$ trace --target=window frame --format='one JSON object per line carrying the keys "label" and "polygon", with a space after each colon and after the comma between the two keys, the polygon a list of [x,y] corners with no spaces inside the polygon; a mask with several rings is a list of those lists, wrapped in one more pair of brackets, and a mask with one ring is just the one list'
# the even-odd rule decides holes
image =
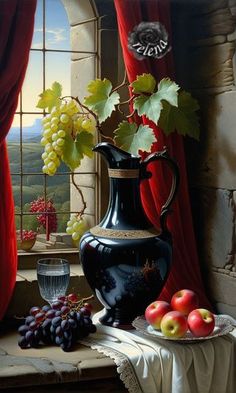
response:
{"label": "window frame", "polygon": [[[96,67],[96,77],[101,78],[105,77],[111,80],[114,86],[118,85],[123,80],[124,74],[124,65],[122,55],[122,51],[119,42],[115,9],[113,2],[108,2],[101,0],[61,0],[67,13],[69,22],[71,27],[88,23],[96,20],[96,38],[97,42]],[[94,203],[96,208],[95,213],[95,224],[100,221],[106,211],[109,199],[109,180],[107,176],[107,167],[103,160],[99,157],[95,155],[96,181],[96,191]],[[73,263],[78,263],[78,258],[79,254],[77,249],[53,249],[37,252],[23,252],[18,254],[18,269],[30,269],[35,268],[36,262],[39,257],[45,257],[48,255],[62,256],[68,259]],[[115,128],[117,124],[117,118],[112,118],[107,122],[105,130],[106,134],[112,136],[112,132]]]}
{"label": "window frame", "polygon": [[[94,75],[89,79],[93,79],[98,76],[99,65],[98,40],[98,22],[99,20],[94,3],[90,0],[87,2],[86,6],[90,13],[84,20],[80,20],[79,13],[81,5],[84,1],[79,2],[73,0],[69,3],[65,0],[61,0],[62,6],[64,6],[68,19],[70,27],[70,38],[72,35],[72,30],[79,26],[79,29],[89,23],[94,23],[94,41],[95,51],[74,50],[73,45],[73,41],[71,38],[71,46],[70,50],[56,49],[50,49],[46,47],[46,22],[45,24],[46,16],[45,10],[46,6],[46,0],[42,0],[43,12],[43,43],[42,48],[31,48],[29,52],[38,52],[42,53],[43,61],[43,90],[45,90],[46,53],[71,53],[71,94],[73,97],[72,87],[74,84],[72,72],[73,56],[82,56],[83,59],[93,56],[94,62]],[[19,108],[16,112],[20,119],[20,173],[12,172],[12,176],[20,176],[20,212],[15,212],[15,216],[20,216],[20,226],[23,230],[23,217],[30,214],[33,215],[38,213],[30,213],[22,211],[24,207],[23,200],[23,191],[24,177],[30,174],[41,176],[43,179],[44,197],[47,201],[47,178],[49,177],[41,172],[28,173],[23,170],[23,148],[24,144],[23,139],[23,121],[24,115],[42,115],[42,117],[46,114],[45,111],[36,110],[32,112],[23,110],[22,105],[22,90],[19,99]],[[78,258],[78,253],[77,249],[69,247],[64,249],[57,248],[34,250],[29,252],[18,250],[19,268],[23,268],[31,266],[40,257],[55,254],[63,254],[63,257],[74,260]],[[94,176],[94,187],[95,191],[94,206],[94,214],[91,214],[92,218],[92,224],[97,222],[99,214],[99,207],[97,203],[99,190],[98,183],[98,173],[99,165],[96,159],[95,162],[94,171],[78,170],[74,172],[75,176],[86,175],[90,175]],[[75,213],[80,209],[72,209],[73,187],[71,180],[71,173],[68,169],[68,172],[58,173],[53,176],[57,176],[69,174],[70,178],[70,211],[57,211],[56,214],[60,216],[60,214],[71,214]],[[74,16],[77,12],[78,18],[77,22]],[[91,18],[91,11],[93,14]],[[69,18],[73,15],[72,19]]]}

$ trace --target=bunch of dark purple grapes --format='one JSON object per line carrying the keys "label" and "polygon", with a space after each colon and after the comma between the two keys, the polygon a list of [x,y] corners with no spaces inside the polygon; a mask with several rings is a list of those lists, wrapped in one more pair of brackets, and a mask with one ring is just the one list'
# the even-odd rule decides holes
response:
{"label": "bunch of dark purple grapes", "polygon": [[61,347],[62,350],[69,351],[73,348],[73,344],[78,340],[83,338],[96,331],[96,326],[92,323],[91,316],[92,305],[86,302],[92,298],[91,297],[79,300],[77,294],[70,294],[67,296],[59,296],[57,300],[50,305],[45,305],[42,307],[32,307],[30,310],[30,315],[26,317],[24,325],[19,327],[18,331],[21,336],[17,344],[23,349],[32,347],[37,348],[44,344],[55,344]]}

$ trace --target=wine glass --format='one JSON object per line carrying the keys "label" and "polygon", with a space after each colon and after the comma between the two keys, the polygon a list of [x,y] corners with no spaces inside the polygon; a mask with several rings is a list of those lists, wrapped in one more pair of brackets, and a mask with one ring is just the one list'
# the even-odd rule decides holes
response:
{"label": "wine glass", "polygon": [[64,259],[58,258],[47,258],[45,259],[41,259],[37,261],[37,276],[40,293],[43,299],[44,299],[50,304],[56,300],[60,296],[65,296],[69,284],[70,274],[70,266],[68,261]]}

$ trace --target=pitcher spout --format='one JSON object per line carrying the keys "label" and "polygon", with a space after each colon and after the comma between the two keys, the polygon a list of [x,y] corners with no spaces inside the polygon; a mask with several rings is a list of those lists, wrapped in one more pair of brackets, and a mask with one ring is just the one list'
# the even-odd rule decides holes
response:
{"label": "pitcher spout", "polygon": [[106,142],[104,142],[97,144],[93,149],[93,151],[97,152],[102,154],[102,155],[105,159],[110,169],[111,168],[115,169],[124,168],[126,169],[139,168],[140,158],[136,157],[125,151],[124,151],[116,146]]}

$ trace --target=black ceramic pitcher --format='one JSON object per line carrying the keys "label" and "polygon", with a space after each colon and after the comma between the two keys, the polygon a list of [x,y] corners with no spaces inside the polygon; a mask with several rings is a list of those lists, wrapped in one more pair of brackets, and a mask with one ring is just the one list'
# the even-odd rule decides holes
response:
{"label": "black ceramic pitcher", "polygon": [[[166,220],[170,206],[176,194],[179,182],[179,173],[177,165],[168,155],[166,151],[159,152],[151,154],[143,161],[138,157],[132,155],[106,142],[97,145],[93,150],[102,154],[108,165],[108,172],[110,180],[110,200],[106,214],[100,224],[92,228],[83,235],[80,244],[80,256],[85,276],[89,284],[104,307],[104,316],[99,320],[103,324],[124,328],[128,328],[135,317],[143,314],[148,304],[157,299],[164,285],[169,273],[172,259],[172,244],[171,235],[166,226]],[[143,179],[151,176],[147,169],[148,164],[155,160],[162,160],[169,165],[173,173],[172,184],[169,196],[161,211],[160,219],[161,229],[155,229],[146,216],[141,201],[140,184]]]}

